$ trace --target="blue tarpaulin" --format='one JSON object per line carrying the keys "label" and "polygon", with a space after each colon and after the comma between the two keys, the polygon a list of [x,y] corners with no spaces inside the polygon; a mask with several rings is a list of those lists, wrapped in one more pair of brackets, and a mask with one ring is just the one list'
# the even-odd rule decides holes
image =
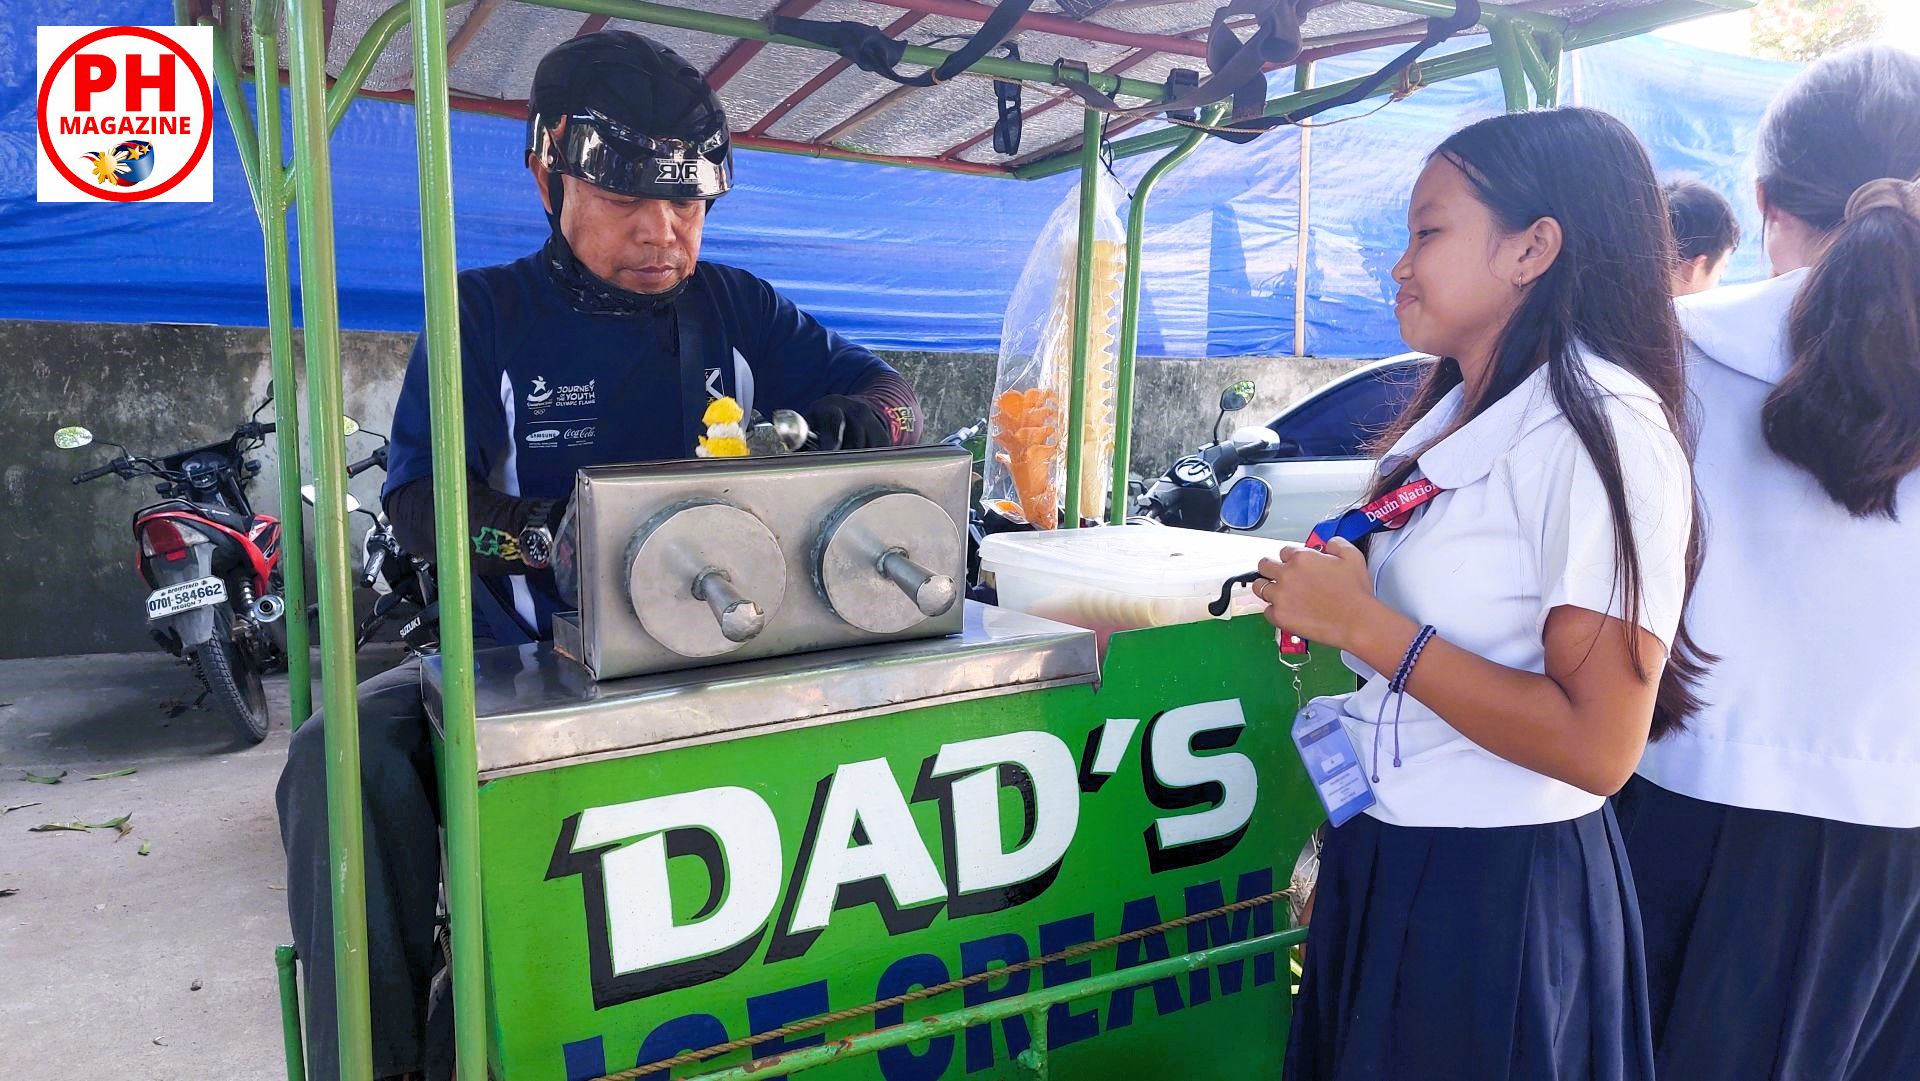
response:
{"label": "blue tarpaulin", "polygon": [[[719,203],[708,222],[703,257],[744,267],[766,277],[833,328],[876,348],[992,352],[1011,288],[1044,219],[1072,188],[1071,175],[1027,183],[756,153],[737,156],[738,188]],[[0,4],[0,318],[265,325],[261,234],[223,115],[215,117],[215,201],[208,204],[42,204],[35,201],[35,26],[170,22],[169,3],[42,2]],[[1243,148],[1212,140],[1156,189],[1149,218],[1141,327],[1142,354],[1182,356],[1292,353],[1299,254],[1300,132],[1282,128]],[[1389,271],[1404,242],[1405,197],[1426,153],[1452,129],[1502,108],[1498,78],[1487,74],[1430,86],[1365,118],[1318,128],[1311,134],[1305,340],[1309,353],[1352,356],[1397,352]],[[1758,277],[1760,266],[1747,153],[1766,102],[1791,73],[1792,66],[1709,53],[1648,37],[1572,54],[1567,82],[1571,101],[1616,113],[1640,133],[1663,172],[1699,176],[1735,200],[1748,234],[1729,279]],[[413,114],[409,106],[363,99],[353,104],[332,143],[341,319],[351,329],[413,330],[420,326],[421,298]],[[456,113],[453,128],[457,253],[462,267],[508,261],[537,248],[547,231],[533,184],[520,162],[524,125],[497,117]],[[1371,70],[1378,58],[1361,56],[1323,62],[1318,77],[1330,81]],[[1137,179],[1149,158],[1120,163],[1123,180]],[[1322,119],[1367,113],[1374,101]]]}

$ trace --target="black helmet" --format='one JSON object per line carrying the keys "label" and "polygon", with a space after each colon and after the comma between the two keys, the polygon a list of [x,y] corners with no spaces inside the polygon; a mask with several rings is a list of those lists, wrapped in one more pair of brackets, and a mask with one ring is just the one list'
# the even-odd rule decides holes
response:
{"label": "black helmet", "polygon": [[535,155],[555,174],[565,174],[610,191],[643,198],[713,200],[730,190],[732,177],[730,134],[721,104],[698,70],[666,46],[626,30],[604,30],[564,42],[547,53],[538,65],[528,101],[529,120],[526,153],[531,161]]}

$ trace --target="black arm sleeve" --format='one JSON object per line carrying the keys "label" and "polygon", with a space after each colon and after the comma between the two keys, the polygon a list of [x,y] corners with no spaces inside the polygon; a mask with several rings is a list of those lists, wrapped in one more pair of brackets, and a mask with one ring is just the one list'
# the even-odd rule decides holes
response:
{"label": "black arm sleeve", "polygon": [[[567,501],[511,497],[491,488],[478,475],[468,474],[469,555],[473,572],[487,577],[524,574],[532,570],[522,561],[518,547],[519,536],[539,508],[546,507],[548,528],[557,531]],[[436,549],[435,516],[431,476],[405,484],[388,494],[382,502],[392,524],[395,539],[406,552],[431,558]]]}
{"label": "black arm sleeve", "polygon": [[921,441],[921,415],[917,396],[911,384],[901,375],[890,368],[882,368],[867,375],[846,396],[864,400],[873,407],[887,423],[893,446],[911,446]]}

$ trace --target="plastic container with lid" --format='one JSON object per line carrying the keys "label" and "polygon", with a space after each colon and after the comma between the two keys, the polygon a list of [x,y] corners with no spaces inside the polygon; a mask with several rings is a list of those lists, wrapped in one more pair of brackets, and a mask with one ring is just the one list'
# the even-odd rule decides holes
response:
{"label": "plastic container with lid", "polygon": [[[981,547],[981,569],[994,575],[1001,606],[1099,632],[1101,645],[1115,631],[1193,622],[1213,618],[1206,608],[1219,597],[1224,581],[1255,570],[1260,559],[1274,555],[1281,547],[1272,539],[1156,526],[1125,526],[1037,532],[1000,533],[985,537]],[[1264,604],[1244,587],[1236,587],[1225,618],[1264,610]]]}

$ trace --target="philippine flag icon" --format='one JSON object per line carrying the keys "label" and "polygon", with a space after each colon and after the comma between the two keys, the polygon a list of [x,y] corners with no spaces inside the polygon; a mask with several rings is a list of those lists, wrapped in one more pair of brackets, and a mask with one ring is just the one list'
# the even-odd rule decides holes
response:
{"label": "philippine flag icon", "polygon": [[131,187],[147,179],[153,173],[154,149],[150,142],[139,140],[128,140],[120,143],[111,150],[103,153],[90,152],[85,155],[92,164],[92,173],[95,180],[104,186]]}

